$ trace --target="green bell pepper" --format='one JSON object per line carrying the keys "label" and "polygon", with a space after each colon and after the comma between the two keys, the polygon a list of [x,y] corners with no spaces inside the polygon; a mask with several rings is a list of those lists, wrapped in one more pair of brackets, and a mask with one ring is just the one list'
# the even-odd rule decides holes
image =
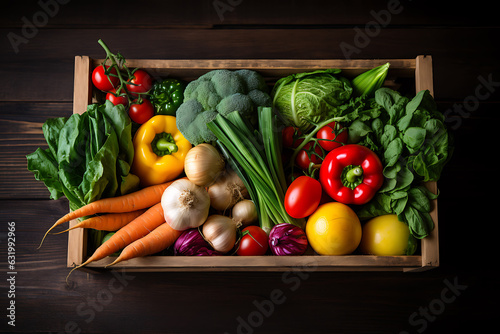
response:
{"label": "green bell pepper", "polygon": [[169,78],[161,81],[155,82],[151,91],[151,101],[155,108],[155,115],[168,115],[175,116],[177,108],[182,104],[184,97],[184,90],[186,85],[183,81],[173,78]]}

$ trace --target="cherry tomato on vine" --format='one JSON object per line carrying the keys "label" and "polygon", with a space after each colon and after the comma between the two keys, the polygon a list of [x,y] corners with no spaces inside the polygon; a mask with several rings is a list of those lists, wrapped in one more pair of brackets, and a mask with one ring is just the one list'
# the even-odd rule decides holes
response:
{"label": "cherry tomato on vine", "polygon": [[[119,84],[119,78],[114,76],[110,75],[106,75],[103,65],[99,65],[93,70],[92,77],[92,81],[95,87],[102,91],[110,91]],[[116,68],[113,67],[110,71],[110,74],[117,75]],[[106,69],[109,69],[109,66],[106,66]]]}
{"label": "cherry tomato on vine", "polygon": [[313,152],[309,152],[310,154],[310,159],[307,152],[313,149],[312,148],[313,142],[309,142],[304,146],[302,150],[300,150],[296,157],[295,162],[297,166],[306,171],[309,167],[310,162],[317,164],[321,163],[322,159],[321,157],[323,153],[320,146],[316,145],[314,149],[315,155]]}
{"label": "cherry tomato on vine", "polygon": [[143,99],[141,104],[137,103],[137,100],[134,100],[130,106],[129,111],[129,116],[134,123],[142,124],[149,120],[150,118],[154,116],[154,107],[150,101],[148,100]]}
{"label": "cherry tomato on vine", "polygon": [[322,198],[322,187],[319,181],[308,176],[300,176],[293,181],[288,188],[285,195],[284,205],[287,213],[294,218],[304,218],[311,215],[317,208]]}
{"label": "cherry tomato on vine", "polygon": [[127,96],[123,93],[119,93],[121,94],[118,96],[116,94],[116,89],[114,89],[109,92],[108,92],[106,96],[106,100],[108,100],[112,102],[115,106],[119,104],[121,104],[125,106],[125,107],[128,106],[128,100]]}
{"label": "cherry tomato on vine", "polygon": [[128,82],[126,86],[127,90],[133,95],[135,96],[134,92],[135,93],[146,93],[152,88],[153,84],[153,79],[146,71],[139,69],[134,72],[132,78]]}
{"label": "cherry tomato on vine", "polygon": [[324,150],[330,151],[347,143],[348,135],[347,129],[343,129],[343,128],[339,123],[336,129],[336,122],[332,122],[327,125],[323,127],[317,132],[316,137],[319,143]]}
{"label": "cherry tomato on vine", "polygon": [[268,248],[268,236],[266,232],[258,226],[252,225],[247,227],[242,230],[243,235],[240,241],[239,247],[237,251],[237,255],[244,256],[255,256],[264,255]]}
{"label": "cherry tomato on vine", "polygon": [[282,131],[282,137],[283,141],[282,143],[285,148],[294,148],[298,147],[303,140],[301,139],[294,139],[294,135],[296,136],[301,134],[300,130],[294,127],[290,126],[286,126]]}

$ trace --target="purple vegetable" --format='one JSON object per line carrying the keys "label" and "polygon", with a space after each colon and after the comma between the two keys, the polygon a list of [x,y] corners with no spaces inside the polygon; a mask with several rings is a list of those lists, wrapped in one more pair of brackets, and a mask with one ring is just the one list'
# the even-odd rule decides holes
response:
{"label": "purple vegetable", "polygon": [[287,223],[283,223],[274,226],[270,232],[269,237],[269,245],[271,250],[274,255],[282,256],[291,255],[300,255],[304,254],[308,246],[307,238],[305,232],[300,228],[294,225]]}
{"label": "purple vegetable", "polygon": [[174,255],[183,256],[209,256],[220,255],[220,253],[214,250],[210,245],[203,237],[198,229],[199,228],[193,228],[184,231],[179,237],[176,241],[174,245]]}

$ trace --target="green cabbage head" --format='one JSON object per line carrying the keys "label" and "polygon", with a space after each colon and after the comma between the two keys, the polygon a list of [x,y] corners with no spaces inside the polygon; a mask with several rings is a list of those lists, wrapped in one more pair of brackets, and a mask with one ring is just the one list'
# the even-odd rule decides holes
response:
{"label": "green cabbage head", "polygon": [[316,123],[327,117],[333,117],[340,112],[337,108],[350,99],[352,92],[352,88],[348,79],[335,75],[341,72],[339,69],[327,69],[312,72],[293,74],[278,80],[274,86],[272,93],[273,105],[290,124],[297,127],[303,132],[312,127],[311,121]]}

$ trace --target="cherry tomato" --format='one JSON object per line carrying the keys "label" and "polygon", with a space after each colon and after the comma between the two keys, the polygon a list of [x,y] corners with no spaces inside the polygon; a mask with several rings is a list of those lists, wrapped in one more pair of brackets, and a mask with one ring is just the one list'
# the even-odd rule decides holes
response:
{"label": "cherry tomato", "polygon": [[148,100],[143,99],[141,104],[137,104],[137,100],[134,100],[130,106],[129,111],[129,115],[132,121],[136,122],[134,123],[142,124],[149,120],[150,118],[154,116],[154,108],[151,102]]}
{"label": "cherry tomato", "polygon": [[318,141],[322,148],[326,150],[326,151],[330,151],[347,143],[348,136],[347,129],[341,130],[344,128],[338,123],[338,130],[336,127],[336,122],[332,122],[327,125],[321,128],[316,134],[316,138],[321,139],[325,139]]}
{"label": "cherry tomato", "polygon": [[322,188],[320,182],[317,180],[308,176],[300,176],[291,183],[286,192],[285,197],[284,204],[286,212],[293,218],[304,218],[311,215],[317,208],[322,198]]}
{"label": "cherry tomato", "polygon": [[312,144],[314,143],[310,142],[306,144],[302,150],[300,150],[296,157],[295,162],[301,169],[306,170],[310,167],[309,166],[310,162],[317,164],[321,163],[322,159],[320,157],[323,153],[320,146],[318,145],[315,146],[314,151],[317,154],[312,154],[314,153],[310,152],[310,158],[309,158],[307,150],[311,150]]}
{"label": "cherry tomato", "polygon": [[138,69],[133,73],[133,77],[128,82],[126,86],[128,91],[133,95],[136,96],[134,93],[146,93],[152,88],[153,84],[153,80],[149,74],[146,71]]}
{"label": "cherry tomato", "polygon": [[294,148],[298,147],[303,140],[301,139],[294,139],[294,136],[300,136],[301,132],[296,128],[291,126],[287,126],[282,130],[283,146],[283,147],[288,148]]}
{"label": "cherry tomato", "polygon": [[243,236],[240,241],[239,247],[237,251],[237,255],[244,256],[255,256],[264,255],[268,248],[268,235],[263,229],[258,226],[251,225],[247,227],[242,230]]}
{"label": "cherry tomato", "polygon": [[106,100],[108,100],[112,102],[115,105],[121,104],[125,106],[125,107],[128,106],[128,99],[126,95],[122,92],[118,97],[116,94],[116,89],[114,89],[109,92],[108,92],[106,96]]}
{"label": "cherry tomato", "polygon": [[[119,84],[119,78],[114,76],[107,76],[104,69],[103,65],[99,65],[93,70],[92,77],[92,81],[95,87],[100,90],[105,91],[110,91]],[[114,67],[110,71],[110,73],[116,75],[117,73]],[[107,70],[110,66],[105,66]]]}

